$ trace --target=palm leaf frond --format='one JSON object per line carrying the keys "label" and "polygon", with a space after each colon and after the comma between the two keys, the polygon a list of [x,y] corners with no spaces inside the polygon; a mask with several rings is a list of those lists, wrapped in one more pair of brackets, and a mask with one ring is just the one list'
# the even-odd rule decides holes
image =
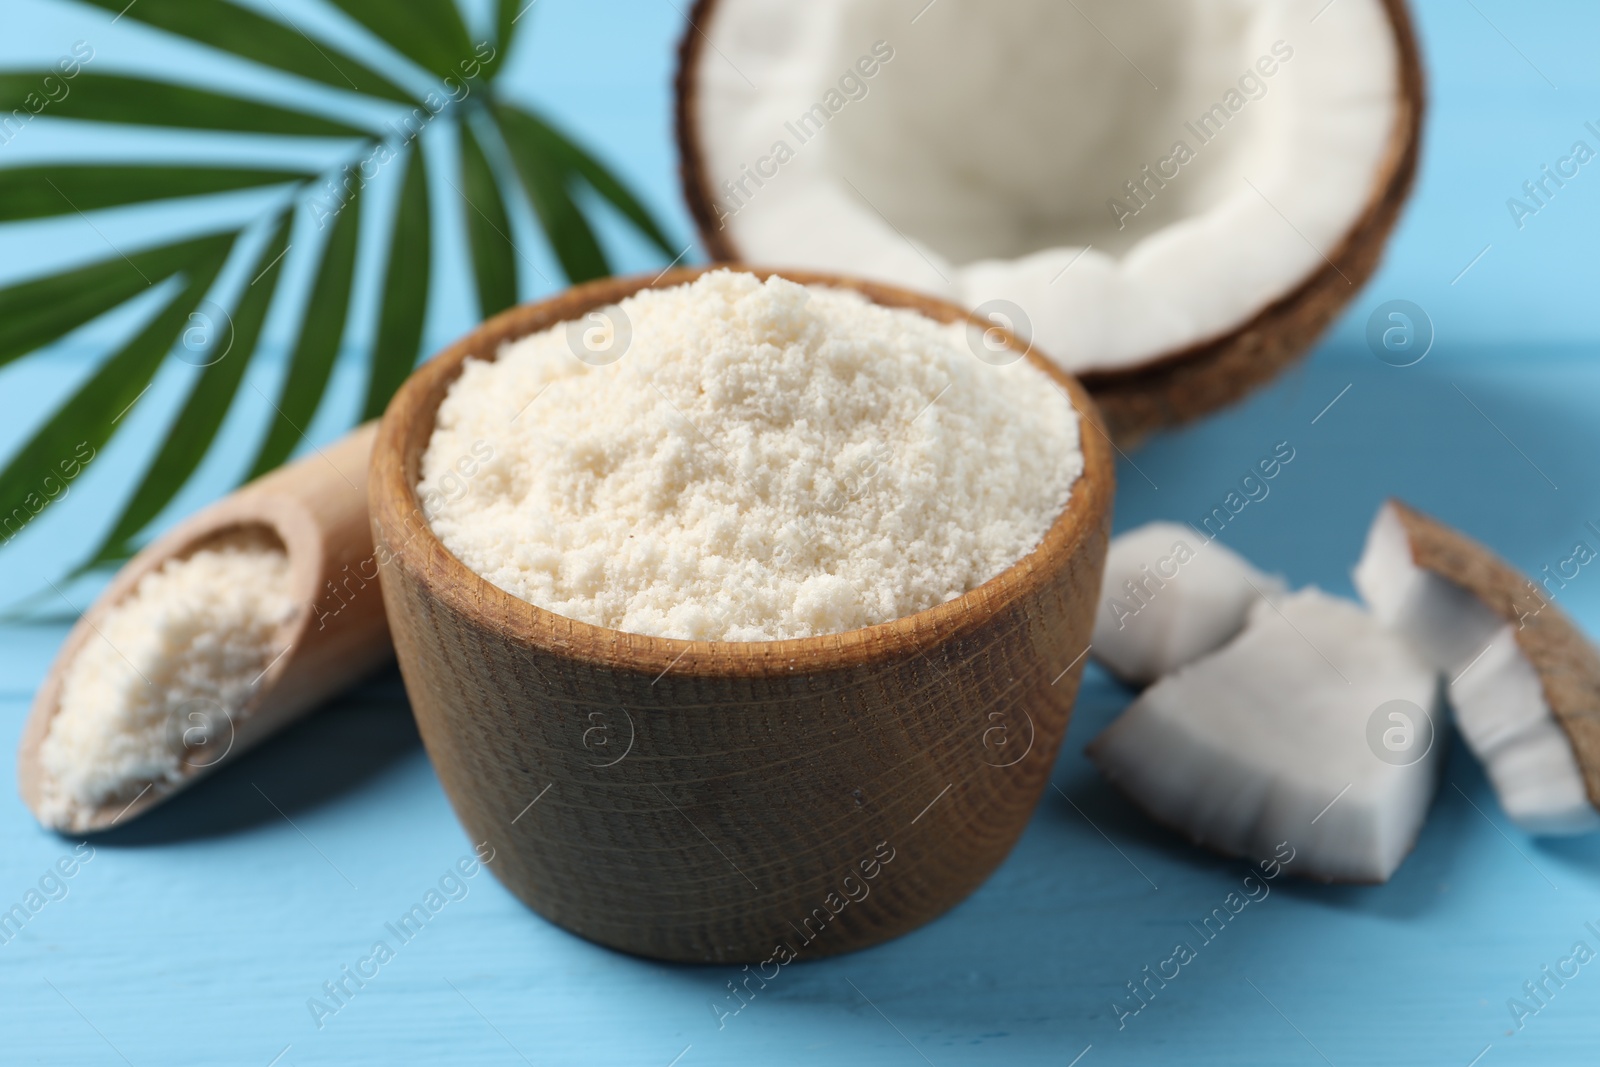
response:
{"label": "palm leaf frond", "polygon": [[149,288],[152,279],[165,278],[214,254],[215,236],[205,237],[168,244],[124,257],[117,255],[56,275],[0,289],[0,366],[53,342]]}
{"label": "palm leaf frond", "polygon": [[[539,222],[568,279],[576,283],[609,275],[610,269],[604,253],[589,224],[572,195],[571,172],[561,161],[540,150],[538,142],[519,135],[525,133],[514,120],[511,128],[504,131],[507,145]],[[523,117],[527,113],[502,108],[502,116]]]}
{"label": "palm leaf frond", "polygon": [[53,70],[7,72],[0,75],[0,114],[15,114],[18,110],[29,112],[43,99],[42,88],[53,77],[67,93],[39,111],[53,119],[73,119],[149,126],[318,137],[371,137],[374,131],[305,112],[292,110],[244,97],[193,87],[123,75],[83,73],[66,82]]}
{"label": "palm leaf frond", "polygon": [[648,210],[602,163],[560,131],[532,112],[512,105],[500,104],[495,109],[508,138],[514,143],[524,145],[526,151],[538,154],[556,163],[570,181],[573,177],[579,178],[621,213],[668,257],[680,255]]}
{"label": "palm leaf frond", "polygon": [[510,233],[510,220],[492,169],[470,123],[463,123],[461,130],[461,184],[459,188],[477,287],[481,317],[486,318],[515,304],[517,300],[516,252]]}
{"label": "palm leaf frond", "polygon": [[[248,475],[262,474],[288,459],[321,409],[346,337],[366,336],[370,323],[351,323],[356,273],[380,279],[373,342],[355,355],[366,365],[363,417],[377,416],[416,363],[426,336],[433,254],[445,240],[466,251],[483,315],[516,302],[522,265],[510,219],[531,213],[570,282],[609,274],[610,263],[588,217],[603,202],[669,258],[674,246],[648,209],[601,161],[534,111],[503,101],[494,82],[532,0],[493,0],[490,40],[475,41],[453,0],[324,0],[388,50],[323,29],[311,36],[274,4],[259,8],[222,0],[87,0],[121,21],[136,22],[235,59],[299,79],[310,93],[278,94],[169,82],[156,77],[71,67],[0,72],[0,117],[21,110],[10,126],[0,124],[0,143],[39,114],[49,124],[112,123],[138,130],[179,129],[258,137],[269,148],[284,138],[339,138],[344,156],[332,165],[270,165],[107,160],[0,167],[0,222],[71,217],[165,203],[254,213],[225,233],[182,239],[152,235],[141,248],[0,287],[0,369],[155,289],[141,324],[0,468],[0,542],[57,498],[39,493],[40,480],[79,449],[93,456],[141,400],[169,351],[191,363],[192,378],[147,465],[85,567],[124,559],[199,471],[256,360],[271,358],[262,340],[273,315],[293,340]],[[261,251],[239,267],[252,279],[225,314],[204,299],[245,232],[265,234]],[[226,355],[198,360],[175,348],[204,316],[228,318]],[[398,181],[396,209],[380,213],[362,199],[367,181]],[[372,116],[401,103],[411,110],[397,123],[363,119],[350,95],[369,98]],[[461,197],[461,224],[435,214],[431,198],[450,191]],[[459,152],[452,167],[427,161],[452,142],[441,127],[455,127]],[[305,208],[327,237],[306,241],[292,220]],[[285,297],[284,279],[310,277],[304,307]],[[369,271],[360,261],[366,248],[387,249],[387,262]],[[210,204],[221,193],[283,193]],[[324,174],[343,189],[329,199]]]}
{"label": "palm leaf frond", "polygon": [[124,0],[84,0],[113,13],[118,19],[125,17],[248,60],[336,88],[408,104],[416,102],[416,97],[386,77],[332,44],[319,44],[294,25],[275,21],[224,0],[141,0],[131,4]]}
{"label": "palm leaf frond", "polygon": [[462,65],[473,60],[475,50],[453,0],[405,0],[401,4],[391,0],[331,0],[335,5],[422,68],[442,78],[462,76]]}
{"label": "palm leaf frond", "polygon": [[299,337],[268,423],[268,432],[248,473],[251,479],[282,464],[300,442],[323,397],[343,338],[354,277],[362,201],[362,188],[357,176],[344,183],[349,192],[335,216],[330,234],[321,251],[321,260],[314,278]]}
{"label": "palm leaf frond", "polygon": [[278,185],[306,180],[306,171],[160,165],[55,165],[0,169],[0,222],[57,216],[166,199],[211,194]]}
{"label": "palm leaf frond", "polygon": [[495,0],[493,13],[496,53],[483,66],[482,77],[493,78],[505,61],[519,21],[538,0]]}
{"label": "palm leaf frond", "polygon": [[418,146],[412,148],[399,201],[383,291],[376,346],[372,358],[362,416],[364,420],[381,415],[389,399],[412,370],[419,355],[425,319],[430,279],[431,242],[427,171],[423,154]]}
{"label": "palm leaf frond", "polygon": [[100,546],[91,555],[85,566],[121,560],[133,554],[133,538],[169,504],[200,464],[220,428],[238,390],[261,333],[281,270],[290,235],[290,216],[286,213],[279,219],[274,232],[250,268],[251,279],[232,314],[219,323],[201,311],[191,310],[181,344],[192,345],[196,361],[203,366],[180,411],[169,425],[167,435],[138,486]]}
{"label": "palm leaf frond", "polygon": [[175,276],[181,287],[137,334],[110,357],[94,373],[13,456],[0,475],[0,522],[9,517],[35,515],[45,506],[34,507],[46,478],[57,475],[57,465],[87,449],[91,457],[108,442],[120,421],[147,388],[192,311],[216,279],[237,234],[217,236],[193,269]]}

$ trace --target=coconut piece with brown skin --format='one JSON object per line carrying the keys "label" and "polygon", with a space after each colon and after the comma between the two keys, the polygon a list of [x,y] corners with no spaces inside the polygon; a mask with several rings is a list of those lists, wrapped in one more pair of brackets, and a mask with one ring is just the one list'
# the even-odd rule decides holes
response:
{"label": "coconut piece with brown skin", "polygon": [[1465,741],[1482,762],[1507,814],[1524,829],[1537,834],[1566,834],[1600,830],[1600,653],[1537,584],[1479,542],[1393,499],[1379,511],[1355,574],[1356,585],[1381,621],[1402,633],[1449,679],[1448,695]]}
{"label": "coconut piece with brown skin", "polygon": [[686,199],[713,257],[841,271],[926,291],[962,304],[1032,341],[1088,385],[1121,440],[1198,417],[1245,396],[1303,354],[1370,276],[1415,177],[1424,94],[1418,49],[1404,0],[1084,0],[1070,5],[1043,0],[698,0],[684,35],[678,76],[677,122]]}

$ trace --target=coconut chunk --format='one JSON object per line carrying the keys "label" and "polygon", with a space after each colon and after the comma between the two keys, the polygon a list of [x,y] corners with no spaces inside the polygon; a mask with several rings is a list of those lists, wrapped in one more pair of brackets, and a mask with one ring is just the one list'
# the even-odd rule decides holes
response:
{"label": "coconut chunk", "polygon": [[1536,583],[1466,536],[1393,500],[1379,510],[1354,576],[1357,587],[1378,618],[1397,631],[1450,680],[1447,695],[1466,743],[1482,763],[1506,814],[1531,834],[1569,834],[1600,830],[1600,655]]}
{"label": "coconut chunk", "polygon": [[1544,698],[1538,674],[1517,646],[1515,627],[1506,624],[1497,632],[1479,658],[1449,685],[1448,695],[1464,740],[1482,762],[1506,814],[1530,833],[1550,835],[1582,833],[1600,829],[1600,813],[1590,804],[1574,752]]}
{"label": "coconut chunk", "polygon": [[1363,554],[1353,572],[1353,581],[1364,602],[1380,622],[1405,636],[1434,667],[1453,678],[1487,646],[1504,621],[1469,591],[1415,564],[1408,535],[1397,510],[1386,504],[1379,512],[1369,530]]}
{"label": "coconut chunk", "polygon": [[1281,579],[1263,574],[1227,547],[1175,522],[1153,522],[1129,531],[1111,540],[1092,642],[1093,656],[1126,683],[1142,686],[1224,645],[1244,627],[1250,608],[1264,596],[1280,596],[1286,589]]}
{"label": "coconut chunk", "polygon": [[1436,787],[1445,744],[1436,731],[1438,675],[1408,646],[1357,605],[1312,588],[1252,607],[1245,629],[1225,647],[1161,679],[1090,744],[1088,752],[1101,771],[1152,817],[1225,854],[1263,860],[1283,841],[1297,849],[1296,871],[1329,881],[1385,882],[1412,848]]}

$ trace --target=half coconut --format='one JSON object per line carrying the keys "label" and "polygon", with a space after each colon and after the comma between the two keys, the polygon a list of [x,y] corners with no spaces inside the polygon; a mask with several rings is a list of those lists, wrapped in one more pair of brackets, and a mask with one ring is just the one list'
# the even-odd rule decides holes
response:
{"label": "half coconut", "polygon": [[929,292],[959,303],[1037,345],[1091,387],[1115,435],[1125,440],[1196,417],[1240,398],[1304,352],[1373,271],[1415,173],[1424,90],[1416,41],[1402,0],[853,0],[697,0],[681,47],[677,116],[686,198],[713,257],[847,272]]}

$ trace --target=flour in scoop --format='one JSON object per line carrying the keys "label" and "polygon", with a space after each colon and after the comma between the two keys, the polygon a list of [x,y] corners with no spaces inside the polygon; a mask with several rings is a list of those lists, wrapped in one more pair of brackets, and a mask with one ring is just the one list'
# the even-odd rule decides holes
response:
{"label": "flour in scoop", "polygon": [[100,621],[64,673],[57,710],[38,754],[43,777],[39,815],[47,825],[64,830],[82,830],[101,806],[127,804],[153,788],[181,781],[184,759],[206,766],[223,759],[232,743],[235,720],[255,691],[260,677],[279,653],[280,630],[295,614],[288,558],[280,546],[243,535],[210,545],[145,575]]}
{"label": "flour in scoop", "polygon": [[680,287],[646,290],[590,317],[505,345],[494,360],[468,360],[440,407],[418,484],[425,516],[442,543],[469,568],[512,595],[569,618],[624,631],[683,639],[751,641],[814,636],[887,622],[948,601],[986,582],[1033,550],[1062,512],[1084,467],[1078,415],[1051,377],[1021,358],[999,366],[962,324],[944,325],[911,310],[884,308],[852,292],[720,270]]}

